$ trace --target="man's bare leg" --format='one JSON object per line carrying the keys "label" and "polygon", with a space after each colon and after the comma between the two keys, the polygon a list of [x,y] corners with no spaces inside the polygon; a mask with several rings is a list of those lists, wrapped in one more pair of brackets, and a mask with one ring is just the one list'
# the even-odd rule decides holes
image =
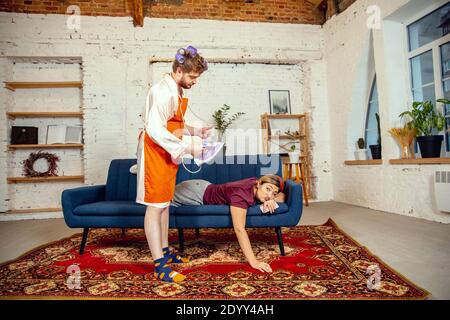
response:
{"label": "man's bare leg", "polygon": [[154,207],[150,206],[147,206],[144,222],[144,228],[146,237],[151,253],[153,260],[159,259],[163,257],[162,245],[161,224],[161,216],[164,209]]}
{"label": "man's bare leg", "polygon": [[168,247],[168,239],[169,219],[169,207],[167,207],[163,209],[161,216],[161,240],[162,248],[164,248]]}
{"label": "man's bare leg", "polygon": [[[167,220],[168,223],[168,208],[163,209],[149,206],[146,208],[146,213],[144,221],[144,227],[146,236],[155,266],[155,276],[159,279],[168,282],[180,282],[184,280],[185,276],[175,271],[173,271],[167,263],[169,258],[164,256],[162,248],[163,241],[162,240],[162,231],[163,225],[166,226],[163,216],[166,210]],[[167,243],[168,230],[164,235]],[[167,231],[168,224],[166,228]]]}

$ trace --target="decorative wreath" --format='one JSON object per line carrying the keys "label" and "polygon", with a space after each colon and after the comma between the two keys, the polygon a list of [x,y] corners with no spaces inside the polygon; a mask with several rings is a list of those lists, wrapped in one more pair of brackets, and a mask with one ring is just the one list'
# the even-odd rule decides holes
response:
{"label": "decorative wreath", "polygon": [[[57,166],[56,162],[60,160],[58,156],[54,154],[39,151],[39,152],[30,154],[29,158],[23,161],[23,165],[24,175],[27,177],[38,177],[57,176],[56,172],[57,170]],[[39,172],[34,170],[34,163],[39,159],[43,159],[47,160],[48,164],[48,170],[44,172]]]}

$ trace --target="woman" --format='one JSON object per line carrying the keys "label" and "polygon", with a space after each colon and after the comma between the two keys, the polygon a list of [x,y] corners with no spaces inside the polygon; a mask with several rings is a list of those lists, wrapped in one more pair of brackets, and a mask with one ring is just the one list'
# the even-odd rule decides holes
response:
{"label": "woman", "polygon": [[254,254],[245,228],[247,208],[262,202],[262,211],[273,213],[278,206],[276,202],[285,202],[285,195],[282,193],[283,189],[283,181],[278,175],[264,175],[260,179],[254,178],[249,178],[237,181],[221,184],[213,184],[204,180],[187,180],[178,184],[175,188],[175,193],[172,205],[176,206],[189,205],[229,205],[231,213],[234,230],[241,248],[249,264],[254,268],[263,272],[273,272],[269,264],[257,260]]}

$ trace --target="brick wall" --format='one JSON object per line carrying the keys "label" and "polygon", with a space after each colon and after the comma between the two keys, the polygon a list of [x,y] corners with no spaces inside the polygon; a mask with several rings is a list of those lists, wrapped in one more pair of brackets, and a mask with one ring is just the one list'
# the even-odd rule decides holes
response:
{"label": "brick wall", "polygon": [[69,5],[75,5],[79,7],[81,11],[81,15],[96,16],[131,16],[132,1],[118,0],[96,0],[90,1],[86,0],[76,1],[49,1],[41,0],[43,1],[29,0],[2,0],[0,3],[0,11],[10,12],[31,13],[56,14],[65,14]]}
{"label": "brick wall", "polygon": [[[302,0],[255,0],[251,1],[239,0],[151,0],[143,2],[144,17],[183,19],[201,19],[224,20],[260,22],[292,23],[301,24],[322,24],[324,20],[324,14],[318,10],[314,1]],[[64,14],[70,4],[80,6],[81,15],[92,16],[130,16],[133,9],[133,0],[95,0],[91,1],[19,0],[1,0],[0,5],[0,11],[28,13]]]}
{"label": "brick wall", "polygon": [[[143,28],[134,28],[128,17],[96,17],[82,16],[80,30],[67,29],[65,16],[0,12],[0,76],[5,80],[48,79],[83,79],[81,106],[84,113],[83,122],[85,147],[82,152],[83,161],[76,161],[76,151],[56,152],[64,158],[59,167],[67,174],[85,173],[87,185],[104,183],[110,159],[136,157],[137,129],[142,126],[139,116],[144,105],[149,84],[158,80],[162,73],[171,70],[167,63],[149,63],[150,57],[171,58],[179,47],[192,43],[208,59],[214,58],[238,60],[266,60],[274,63],[210,63],[210,68],[199,80],[199,84],[186,92],[193,111],[203,119],[208,120],[213,110],[227,102],[234,110],[246,112],[246,116],[234,124],[233,128],[260,128],[259,115],[269,111],[268,90],[290,90],[292,112],[310,112],[314,171],[317,200],[332,200],[330,163],[328,117],[326,90],[323,32],[321,26],[311,25],[256,23],[225,21],[182,19],[147,19]],[[0,184],[0,212],[5,209],[44,206],[39,200],[46,187],[40,183],[33,186]],[[0,114],[11,108],[22,109],[27,106],[41,109],[47,106],[30,91],[13,93],[0,87]],[[11,123],[0,116],[0,151],[0,167],[7,167],[10,175],[20,175],[18,163],[26,157],[26,152],[12,154],[6,151],[8,142],[5,128]],[[74,74],[75,66],[54,66],[51,74],[46,72],[51,66],[28,63],[12,65],[12,57],[46,57],[61,62],[61,57],[77,57],[81,62],[81,75]],[[53,194],[44,205],[49,208],[58,206],[58,194],[53,185],[48,190]],[[62,106],[69,108],[79,106],[74,99],[79,97],[67,92]],[[44,94],[49,107],[61,108],[61,102],[41,90],[35,94]],[[230,152],[242,153],[238,146],[230,145]],[[40,121],[19,123],[41,126]],[[277,64],[280,60],[291,61],[292,65]],[[2,169],[0,176],[6,179],[6,173]],[[37,213],[26,217],[42,217]]]}

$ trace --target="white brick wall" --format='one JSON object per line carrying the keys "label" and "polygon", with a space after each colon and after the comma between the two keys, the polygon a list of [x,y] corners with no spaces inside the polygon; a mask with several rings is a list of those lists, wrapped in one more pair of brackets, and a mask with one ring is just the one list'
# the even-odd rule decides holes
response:
{"label": "white brick wall", "polygon": [[[0,57],[22,56],[63,57],[79,57],[83,63],[80,77],[83,81],[82,105],[85,116],[83,121],[85,146],[84,153],[84,171],[87,185],[105,183],[108,165],[111,159],[135,156],[137,128],[141,126],[139,118],[145,99],[149,83],[154,83],[162,73],[170,70],[168,64],[159,63],[149,66],[150,57],[171,58],[178,47],[191,44],[197,47],[206,58],[251,59],[279,60],[301,62],[294,66],[255,64],[211,64],[210,69],[200,80],[199,84],[187,93],[194,112],[208,120],[214,109],[226,103],[233,107],[232,111],[242,111],[247,113],[234,127],[251,128],[260,128],[260,113],[269,112],[268,89],[290,90],[292,112],[311,112],[312,139],[315,182],[317,186],[316,194],[319,201],[332,199],[330,164],[330,136],[328,124],[325,63],[322,59],[324,42],[322,28],[318,26],[230,22],[199,20],[145,19],[144,28],[133,28],[132,18],[102,17],[81,17],[81,29],[76,31],[67,29],[63,15],[36,15],[0,13]],[[31,185],[20,189],[14,190],[0,187],[3,211],[6,207],[6,199],[14,192],[13,200],[24,207],[33,205],[41,196]],[[4,58],[0,59],[2,66],[2,78],[6,80],[14,79],[23,73],[12,74]],[[75,105],[69,96],[51,96],[54,102],[63,99],[71,109]],[[31,73],[32,77],[37,74],[46,80],[49,75],[44,68]],[[66,172],[74,172],[81,169],[75,161],[71,161]],[[2,150],[6,152],[6,141],[3,128],[1,143]],[[75,156],[72,151],[66,151],[67,162]],[[57,201],[59,194],[55,191],[49,202]],[[24,188],[31,197],[22,201]],[[0,157],[1,165],[6,166],[6,157]],[[5,105],[2,101],[0,112],[3,118]],[[71,74],[70,67],[63,74]],[[51,73],[58,79],[62,75]],[[1,88],[0,94],[4,95],[5,90]]]}
{"label": "white brick wall", "polygon": [[[200,83],[187,93],[194,111],[203,118],[208,119],[214,109],[225,103],[233,107],[232,111],[247,112],[233,127],[259,128],[259,115],[269,110],[267,89],[290,90],[292,112],[310,112],[316,196],[320,200],[335,200],[400,214],[446,223],[450,223],[450,215],[436,211],[432,183],[433,173],[437,170],[450,170],[449,166],[389,166],[387,159],[398,158],[400,150],[386,130],[396,124],[397,115],[408,102],[408,87],[401,53],[403,36],[398,33],[405,27],[398,23],[400,18],[432,4],[445,1],[437,0],[426,2],[402,0],[359,0],[343,13],[327,22],[323,30],[316,26],[190,20],[146,19],[144,28],[133,28],[131,18],[81,17],[81,30],[74,31],[66,29],[64,15],[35,15],[0,13],[0,57],[16,56],[79,57],[83,63],[80,76],[84,83],[82,102],[85,117],[84,122],[85,138],[84,163],[76,162],[76,151],[70,150],[64,152],[66,172],[84,171],[87,184],[104,183],[109,160],[116,158],[135,157],[136,129],[141,126],[139,118],[149,84],[157,81],[170,65],[162,63],[148,64],[149,57],[171,58],[178,47],[189,44],[197,46],[206,58],[258,59],[302,61],[296,66],[253,64],[211,64],[209,71],[200,78]],[[366,108],[368,88],[371,76],[376,71],[378,80],[384,163],[380,166],[350,167],[343,165],[344,160],[352,159],[354,149],[353,138],[361,135],[364,119],[354,119],[358,108]],[[22,208],[33,207],[43,198],[40,186],[30,185],[24,186],[0,184],[0,211],[7,210],[10,200],[20,204]],[[7,104],[25,104],[26,98],[0,87],[0,166],[14,168],[6,150],[8,130],[4,112]],[[374,30],[372,38],[366,26],[367,15],[364,10],[371,4],[379,5],[383,19],[383,30]],[[19,80],[22,73],[5,59],[0,59],[0,74],[3,80]],[[62,71],[47,73],[46,68],[36,70],[26,75],[46,79],[51,76],[73,78],[72,65]],[[62,100],[68,108],[77,108],[72,96],[59,95],[53,91],[45,96],[56,103]],[[42,206],[54,207],[61,194],[50,185],[46,191],[50,196]],[[6,181],[7,170],[0,170],[0,180]],[[369,41],[373,41],[373,60],[369,57],[371,49]],[[30,106],[40,104],[37,98]],[[403,6],[405,12],[395,11]],[[33,65],[21,64],[29,69]]]}
{"label": "white brick wall", "polygon": [[[4,92],[8,99],[2,106],[2,116],[7,111],[43,112],[60,111],[80,111],[81,100],[81,91],[77,88],[70,88],[58,89],[53,88],[49,89],[37,89],[17,90],[13,92],[8,90]],[[22,58],[9,58],[1,60],[9,69],[4,78],[10,81],[24,81],[28,82],[49,81],[81,81],[81,73],[79,60],[59,61],[46,61],[40,58],[33,61]],[[60,194],[65,188],[80,186],[80,183],[57,183],[9,184],[3,194],[7,196],[4,201],[5,209],[16,210],[60,207]],[[77,118],[18,118],[13,121],[8,121],[5,127],[5,142],[10,141],[11,126],[33,126],[38,128],[38,144],[46,144],[47,126],[64,123],[68,125],[81,125],[81,119]],[[82,151],[78,149],[46,149],[41,151],[55,154],[61,159],[58,163],[58,175],[83,175]],[[38,151],[31,149],[18,149],[14,151],[5,152],[7,158],[1,163],[7,167],[3,171],[7,177],[23,176],[23,161],[28,158],[30,153]],[[40,160],[35,163],[35,168],[40,171],[45,171],[47,167],[46,160]]]}
{"label": "white brick wall", "polygon": [[[12,96],[9,91],[4,86],[0,86],[0,151],[0,182],[0,212],[6,211],[8,207],[9,196],[8,195],[7,174],[6,166],[8,153],[7,152],[7,147],[8,141],[7,137],[8,133],[8,123],[5,112],[7,104],[12,104]],[[0,77],[5,80],[7,75],[12,73],[11,64],[5,59],[0,59]]]}
{"label": "white brick wall", "polygon": [[[307,111],[303,95],[303,73],[300,65],[239,64],[215,63],[210,65],[210,70],[204,73],[199,79],[198,84],[184,93],[189,97],[191,111],[187,111],[186,118],[187,122],[198,126],[212,124],[212,113],[224,104],[231,106],[229,117],[239,111],[246,113],[231,125],[227,133],[227,153],[236,154],[263,153],[260,131],[260,115],[265,112],[270,113],[268,90],[290,90],[291,109],[292,113],[302,113]],[[161,77],[171,66],[165,63],[153,64],[152,77],[157,82]],[[247,132],[256,134],[251,136],[251,144],[239,144],[241,132],[234,132],[233,129],[253,129]],[[252,147],[258,145],[258,149]]]}
{"label": "white brick wall", "polygon": [[[406,74],[407,61],[405,56],[404,27],[402,19],[429,7],[445,3],[447,1],[415,1],[359,0],[343,13],[330,19],[324,26],[325,38],[325,58],[327,65],[327,77],[330,123],[332,164],[334,200],[394,213],[446,223],[450,223],[450,214],[439,212],[434,202],[433,179],[434,172],[438,170],[450,170],[450,165],[389,165],[388,159],[400,158],[400,149],[387,131],[390,127],[399,126],[398,114],[409,105],[409,86]],[[384,163],[379,166],[344,166],[344,160],[352,160],[355,147],[355,137],[362,136],[365,118],[355,119],[358,109],[367,107],[369,78],[376,71],[377,77]],[[374,30],[372,38],[366,24],[368,16],[365,9],[370,5],[378,5],[383,19],[381,30]],[[373,53],[374,64],[370,67],[370,41],[373,41]],[[365,116],[365,112],[359,113]]]}

